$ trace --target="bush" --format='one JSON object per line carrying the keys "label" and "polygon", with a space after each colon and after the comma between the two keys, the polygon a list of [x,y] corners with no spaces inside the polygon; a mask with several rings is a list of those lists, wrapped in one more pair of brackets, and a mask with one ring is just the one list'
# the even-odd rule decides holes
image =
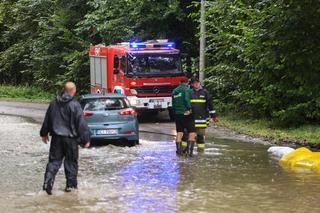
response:
{"label": "bush", "polygon": [[0,98],[9,99],[27,100],[36,101],[45,101],[43,102],[50,101],[55,96],[54,94],[46,92],[39,88],[31,86],[14,86],[4,85],[0,85]]}

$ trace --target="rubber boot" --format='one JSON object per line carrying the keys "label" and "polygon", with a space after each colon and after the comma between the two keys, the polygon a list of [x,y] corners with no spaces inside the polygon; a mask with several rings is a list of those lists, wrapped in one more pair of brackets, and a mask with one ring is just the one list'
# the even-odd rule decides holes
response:
{"label": "rubber boot", "polygon": [[187,142],[186,141],[182,141],[181,144],[182,153],[185,154],[187,151]]}
{"label": "rubber boot", "polygon": [[197,150],[199,153],[203,153],[205,150],[205,144],[204,143],[201,143],[197,144]]}
{"label": "rubber boot", "polygon": [[203,153],[205,148],[205,139],[204,135],[200,134],[197,134],[197,149],[198,153]]}
{"label": "rubber boot", "polygon": [[188,156],[192,157],[193,155],[194,143],[196,142],[192,141],[188,141],[187,149],[186,156]]}
{"label": "rubber boot", "polygon": [[193,155],[193,153],[195,142],[190,142],[191,144],[189,154],[190,157],[194,156]]}
{"label": "rubber boot", "polygon": [[179,142],[176,142],[176,153],[177,155],[181,155],[182,154],[181,143],[182,142],[177,143]]}

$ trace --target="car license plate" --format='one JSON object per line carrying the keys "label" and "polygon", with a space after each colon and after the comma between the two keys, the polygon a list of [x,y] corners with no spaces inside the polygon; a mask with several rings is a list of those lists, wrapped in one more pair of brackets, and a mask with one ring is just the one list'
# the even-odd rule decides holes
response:
{"label": "car license plate", "polygon": [[155,103],[154,108],[162,108],[162,105],[160,104],[156,104]]}
{"label": "car license plate", "polygon": [[103,130],[97,130],[97,135],[113,135],[118,134],[118,130],[116,129],[105,129]]}

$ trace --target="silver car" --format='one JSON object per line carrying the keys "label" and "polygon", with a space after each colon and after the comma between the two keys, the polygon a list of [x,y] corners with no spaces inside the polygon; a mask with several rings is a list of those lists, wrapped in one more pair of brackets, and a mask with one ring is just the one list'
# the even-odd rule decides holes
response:
{"label": "silver car", "polygon": [[85,118],[88,123],[91,134],[91,141],[93,142],[97,141],[110,142],[116,143],[123,142],[127,143],[130,147],[139,144],[139,129],[136,111],[131,107],[129,101],[125,96],[118,94],[108,94],[104,95],[98,94],[90,94],[82,96],[81,100],[81,104]]}

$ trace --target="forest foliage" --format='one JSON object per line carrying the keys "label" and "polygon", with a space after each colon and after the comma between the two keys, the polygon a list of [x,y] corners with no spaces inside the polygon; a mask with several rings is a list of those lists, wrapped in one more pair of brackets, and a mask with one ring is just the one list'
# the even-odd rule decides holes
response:
{"label": "forest foliage", "polygon": [[[320,72],[319,68],[320,46],[320,1],[316,0],[299,1],[293,0],[215,0],[208,2],[206,15],[207,35],[207,53],[206,85],[215,97],[216,104],[220,111],[237,113],[250,118],[262,118],[272,120],[275,125],[292,126],[320,121],[320,95],[319,91]],[[33,85],[53,92],[67,80],[74,80],[84,92],[89,86],[88,48],[90,44],[112,44],[133,39],[142,39],[166,38],[176,41],[182,52],[187,53],[197,61],[198,55],[198,34],[199,1],[184,0],[52,0],[1,0],[0,5],[0,84],[21,85]]]}

